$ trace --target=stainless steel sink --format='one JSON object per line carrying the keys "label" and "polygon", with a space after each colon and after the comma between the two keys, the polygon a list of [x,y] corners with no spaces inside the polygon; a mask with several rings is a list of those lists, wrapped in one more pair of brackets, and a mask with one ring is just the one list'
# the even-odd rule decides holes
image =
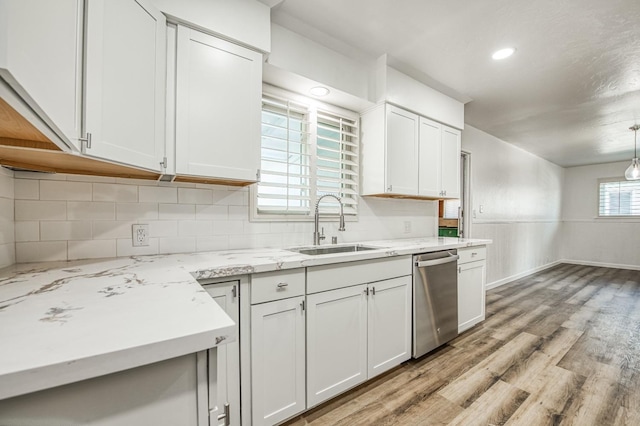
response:
{"label": "stainless steel sink", "polygon": [[306,247],[287,249],[291,251],[297,252],[302,254],[315,256],[316,255],[322,255],[340,253],[351,253],[372,250],[383,249],[383,247],[368,246],[359,244],[353,244],[349,245],[337,245],[317,247]]}

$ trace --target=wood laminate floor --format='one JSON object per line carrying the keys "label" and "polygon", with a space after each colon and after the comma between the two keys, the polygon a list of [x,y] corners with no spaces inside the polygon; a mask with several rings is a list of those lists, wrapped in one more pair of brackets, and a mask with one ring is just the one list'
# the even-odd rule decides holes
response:
{"label": "wood laminate floor", "polygon": [[312,425],[531,425],[640,425],[640,271],[562,264],[487,292],[487,319],[445,346],[418,360],[412,360],[374,381],[333,400],[285,424],[289,426]]}

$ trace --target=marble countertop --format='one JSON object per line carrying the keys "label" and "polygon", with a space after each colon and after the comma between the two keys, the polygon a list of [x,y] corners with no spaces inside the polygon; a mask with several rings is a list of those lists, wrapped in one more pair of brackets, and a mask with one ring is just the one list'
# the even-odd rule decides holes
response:
{"label": "marble countertop", "polygon": [[20,264],[0,270],[0,399],[7,398],[107,374],[203,350],[235,339],[237,328],[233,322],[196,281],[278,270],[490,244],[492,240],[471,240],[433,237],[415,239],[370,241],[363,243],[381,249],[360,252],[310,256],[282,249],[255,249],[63,262]]}

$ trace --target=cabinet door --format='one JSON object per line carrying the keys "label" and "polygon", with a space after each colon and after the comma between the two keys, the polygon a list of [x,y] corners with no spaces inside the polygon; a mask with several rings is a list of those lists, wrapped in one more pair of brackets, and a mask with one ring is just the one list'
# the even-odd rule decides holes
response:
{"label": "cabinet door", "polygon": [[0,16],[4,16],[0,38],[0,75],[56,133],[66,144],[77,147],[80,128],[82,49],[82,30],[83,0],[22,0],[18,1],[2,0],[0,4]]}
{"label": "cabinet door", "polygon": [[275,301],[251,306],[251,361],[252,425],[273,425],[305,410],[305,326],[304,295],[293,298]]}
{"label": "cabinet door", "polygon": [[418,137],[419,117],[414,114],[393,106],[387,105],[386,130],[386,192],[397,194],[414,195],[418,194]]}
{"label": "cabinet door", "polygon": [[360,285],[309,295],[307,299],[308,304],[307,335],[307,390],[308,406],[312,407],[366,380],[367,376],[367,302],[365,292],[367,285]]}
{"label": "cabinet door", "polygon": [[369,284],[370,292],[368,303],[368,375],[369,379],[409,359],[411,355],[411,276],[406,276]]}
{"label": "cabinet door", "polygon": [[[217,383],[215,387],[209,389],[209,409],[210,425],[225,425],[225,418],[217,419],[225,413],[225,405],[229,404],[230,425],[240,425],[240,366],[239,339],[237,333],[234,341],[220,346],[213,350],[208,350],[210,383]],[[207,292],[235,323],[239,325],[239,301],[237,296],[238,281],[215,284],[204,286]]]}
{"label": "cabinet door", "polygon": [[420,117],[419,140],[419,182],[418,187],[420,196],[436,197],[440,197],[441,177],[441,131],[442,127],[439,123]]}
{"label": "cabinet door", "polygon": [[484,320],[485,318],[485,294],[486,264],[485,260],[458,265],[458,331],[461,332]]}
{"label": "cabinet door", "polygon": [[164,15],[145,0],[93,0],[87,3],[86,40],[86,56],[85,131],[92,134],[91,146],[85,154],[159,172],[164,150],[166,43],[165,35],[166,27]]}
{"label": "cabinet door", "polygon": [[221,178],[256,182],[260,161],[260,135],[262,55],[253,51],[200,32],[179,26],[178,31],[176,83],[176,174]]}
{"label": "cabinet door", "polygon": [[441,161],[441,189],[444,193],[444,198],[460,198],[460,179],[461,131],[446,126],[442,126]]}

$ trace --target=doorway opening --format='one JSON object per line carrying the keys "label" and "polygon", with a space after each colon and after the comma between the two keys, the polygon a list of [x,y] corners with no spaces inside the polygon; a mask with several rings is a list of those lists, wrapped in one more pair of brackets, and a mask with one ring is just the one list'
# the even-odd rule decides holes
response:
{"label": "doorway opening", "polygon": [[460,174],[459,178],[460,190],[460,199],[439,200],[439,209],[438,235],[447,237],[470,238],[471,216],[466,213],[471,212],[471,187],[470,183],[471,161],[471,154],[467,152],[461,152],[460,163]]}

